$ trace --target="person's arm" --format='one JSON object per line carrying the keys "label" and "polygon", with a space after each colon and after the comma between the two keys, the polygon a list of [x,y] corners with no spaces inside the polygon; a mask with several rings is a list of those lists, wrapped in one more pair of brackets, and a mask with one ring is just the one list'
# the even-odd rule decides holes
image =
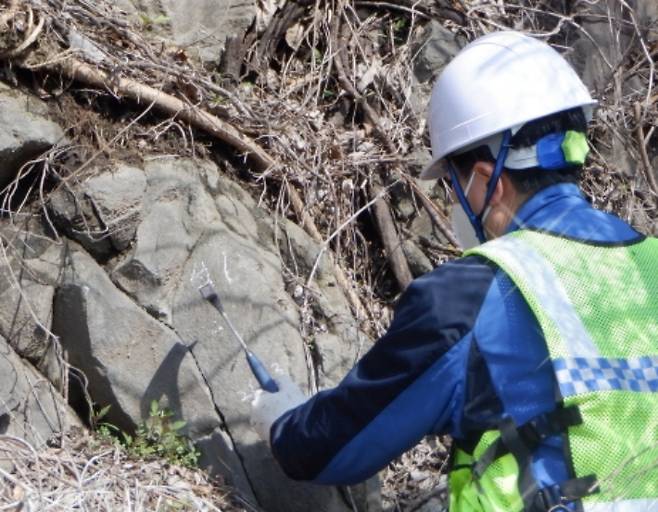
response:
{"label": "person's arm", "polygon": [[346,485],[365,480],[428,434],[448,432],[461,415],[466,368],[473,324],[493,276],[493,270],[471,258],[444,265],[413,282],[401,298],[389,330],[357,364],[336,388],[320,392],[303,404],[285,413],[271,426],[270,439],[273,453],[283,469],[291,478],[325,484]]}

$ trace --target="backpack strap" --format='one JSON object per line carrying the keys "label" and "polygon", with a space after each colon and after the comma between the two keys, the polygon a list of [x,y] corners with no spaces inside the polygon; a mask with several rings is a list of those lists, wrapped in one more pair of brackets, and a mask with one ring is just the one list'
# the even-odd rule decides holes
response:
{"label": "backpack strap", "polygon": [[494,461],[507,454],[513,455],[519,467],[518,485],[525,511],[530,512],[569,510],[563,507],[565,502],[577,500],[598,491],[595,475],[572,479],[546,489],[540,489],[532,472],[532,453],[547,437],[566,432],[568,428],[582,423],[582,417],[577,406],[559,407],[553,411],[539,416],[519,427],[515,423],[511,417],[504,418],[499,425],[500,437],[488,447],[473,465],[472,471],[474,478],[479,479]]}

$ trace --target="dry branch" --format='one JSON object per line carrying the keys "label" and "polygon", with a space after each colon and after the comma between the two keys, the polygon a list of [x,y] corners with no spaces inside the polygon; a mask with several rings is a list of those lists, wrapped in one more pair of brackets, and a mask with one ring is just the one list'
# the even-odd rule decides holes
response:
{"label": "dry branch", "polygon": [[[106,440],[95,439],[77,429],[62,439],[66,443],[59,447],[53,447],[37,450],[25,440],[7,435],[0,436],[0,510],[91,510],[98,511],[131,510],[199,510],[222,512],[254,512],[258,510],[220,481],[211,480],[203,471],[179,467],[157,459],[139,460],[130,457],[121,447]],[[6,470],[6,461],[14,468],[11,472]]]}
{"label": "dry branch", "polygon": [[[374,203],[374,213],[380,233],[381,239],[384,246],[387,258],[401,290],[406,289],[413,279],[408,263],[404,254],[400,240],[395,227],[395,223],[388,204],[383,196]],[[335,51],[334,62],[339,82],[343,88],[361,107],[370,121],[374,124],[376,130],[380,137],[385,137],[379,118],[367,101],[358,91],[349,80],[346,75],[343,55],[347,47],[347,43],[341,22],[341,16],[337,11],[334,15],[334,26],[332,30],[333,34],[340,34],[339,39],[334,42]],[[383,185],[377,179],[373,186],[372,197],[378,197]],[[388,143],[388,148],[392,155],[397,153],[391,142],[386,138],[385,139]],[[344,7],[339,3],[338,12],[344,12]]]}
{"label": "dry branch", "polygon": [[642,108],[640,102],[634,102],[634,114],[636,126],[636,135],[642,162],[647,181],[654,195],[658,196],[658,185],[655,178],[650,160],[647,151],[642,123],[643,118],[642,113]]}
{"label": "dry branch", "polygon": [[171,116],[176,119],[180,119],[226,143],[253,161],[259,170],[265,171],[276,164],[275,160],[264,150],[252,140],[242,134],[232,126],[202,109],[157,89],[128,78],[121,77],[113,79],[107,72],[74,59],[69,59],[64,62],[52,65],[55,71],[60,71],[67,76],[91,86],[110,91],[115,94],[129,98],[140,104],[154,104],[157,109]]}
{"label": "dry branch", "polygon": [[[395,223],[390,209],[383,197],[375,201],[374,206],[374,210],[383,244],[386,249],[386,257],[399,285],[402,290],[406,289],[413,279],[398,235],[395,227]],[[382,191],[382,186],[374,183],[373,187],[372,197],[378,197]]]}

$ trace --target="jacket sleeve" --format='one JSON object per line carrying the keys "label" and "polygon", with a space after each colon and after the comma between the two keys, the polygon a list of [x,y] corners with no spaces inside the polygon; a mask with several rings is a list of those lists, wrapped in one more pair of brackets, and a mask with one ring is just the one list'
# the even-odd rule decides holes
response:
{"label": "jacket sleeve", "polygon": [[442,266],[413,282],[401,298],[389,330],[357,364],[337,387],[320,392],[300,406],[287,412],[274,423],[270,432],[272,451],[282,468],[291,478],[335,485],[349,485],[365,480],[402,453],[415,445],[426,434],[448,432],[461,413],[466,368],[472,328],[493,275],[492,269],[470,257]]}

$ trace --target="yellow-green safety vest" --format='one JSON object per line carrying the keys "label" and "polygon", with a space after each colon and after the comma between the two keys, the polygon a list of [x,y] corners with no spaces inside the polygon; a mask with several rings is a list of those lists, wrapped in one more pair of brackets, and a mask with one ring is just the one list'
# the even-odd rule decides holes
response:
{"label": "yellow-green safety vest", "polygon": [[[592,244],[531,230],[520,230],[467,251],[466,255],[478,255],[492,261],[509,276],[525,299],[541,327],[556,378],[556,410],[524,425],[515,425],[511,418],[502,419],[498,429],[483,433],[472,454],[456,448],[449,480],[451,489],[450,512],[500,511],[583,510],[587,512],[658,512],[658,239],[646,238],[626,244]],[[532,453],[544,437],[558,433],[564,434],[572,478],[552,489],[539,489],[530,469]]]}

